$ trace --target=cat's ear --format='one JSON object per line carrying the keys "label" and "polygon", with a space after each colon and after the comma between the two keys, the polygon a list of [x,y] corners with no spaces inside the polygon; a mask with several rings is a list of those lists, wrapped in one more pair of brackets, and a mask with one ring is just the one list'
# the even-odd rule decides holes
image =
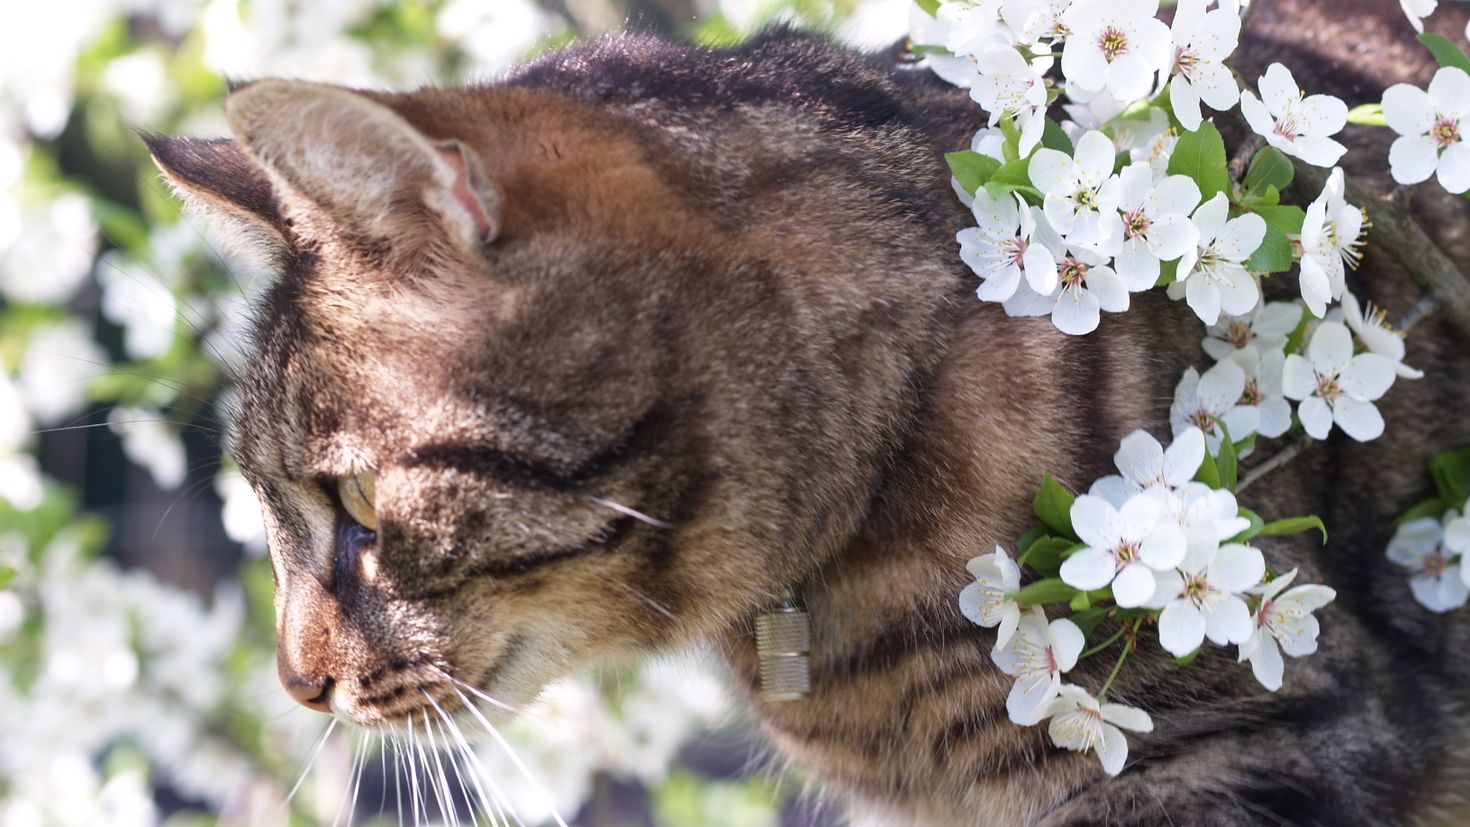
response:
{"label": "cat's ear", "polygon": [[471,253],[495,238],[499,230],[501,195],[473,151],[456,141],[433,141],[396,112],[364,95],[340,87],[296,81],[267,80],[250,84],[233,92],[226,102],[226,116],[236,137],[278,182],[308,200],[334,220],[348,222],[358,231],[404,247],[422,243],[425,217],[432,214],[457,246]]}
{"label": "cat's ear", "polygon": [[143,138],[155,163],[185,204],[223,231],[227,243],[242,235],[238,246],[253,254],[265,253],[267,257],[280,253],[286,247],[288,234],[270,182],[264,171],[234,140],[227,138],[211,139],[145,134]]}

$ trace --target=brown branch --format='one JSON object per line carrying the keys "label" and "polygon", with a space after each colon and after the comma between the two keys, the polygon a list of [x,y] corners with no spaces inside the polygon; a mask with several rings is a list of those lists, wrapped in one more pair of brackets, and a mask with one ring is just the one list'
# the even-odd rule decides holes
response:
{"label": "brown branch", "polygon": [[1235,490],[1236,495],[1258,481],[1267,474],[1291,461],[1294,457],[1309,445],[1313,441],[1305,434],[1300,434],[1297,438],[1282,448],[1276,453],[1251,469],[1240,481]]}

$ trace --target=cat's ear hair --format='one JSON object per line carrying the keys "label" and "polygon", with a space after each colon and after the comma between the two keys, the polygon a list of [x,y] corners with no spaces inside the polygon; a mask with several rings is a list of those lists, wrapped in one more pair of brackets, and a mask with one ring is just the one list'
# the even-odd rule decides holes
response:
{"label": "cat's ear hair", "polygon": [[242,235],[240,246],[255,254],[277,255],[287,247],[289,234],[270,182],[264,170],[231,138],[207,139],[143,133],[143,139],[156,165],[185,204],[225,232],[227,244]]}
{"label": "cat's ear hair", "polygon": [[228,97],[225,114],[235,134],[245,147],[276,179],[338,221],[349,222],[357,231],[404,246],[422,244],[425,210],[437,217],[454,244],[471,253],[495,238],[500,228],[501,195],[473,150],[455,141],[436,141],[425,135],[392,109],[363,94],[339,87],[298,81],[267,80],[244,85]]}

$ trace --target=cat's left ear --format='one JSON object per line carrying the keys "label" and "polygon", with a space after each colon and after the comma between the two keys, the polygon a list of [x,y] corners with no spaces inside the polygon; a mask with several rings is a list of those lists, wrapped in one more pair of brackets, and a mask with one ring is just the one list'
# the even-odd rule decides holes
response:
{"label": "cat's left ear", "polygon": [[309,201],[334,221],[347,221],[358,231],[406,248],[422,244],[425,217],[435,217],[457,247],[472,253],[497,237],[501,220],[501,195],[473,150],[456,141],[432,140],[393,110],[363,94],[335,86],[296,81],[269,80],[252,83],[233,91],[226,103],[226,116],[237,138],[279,184]]}

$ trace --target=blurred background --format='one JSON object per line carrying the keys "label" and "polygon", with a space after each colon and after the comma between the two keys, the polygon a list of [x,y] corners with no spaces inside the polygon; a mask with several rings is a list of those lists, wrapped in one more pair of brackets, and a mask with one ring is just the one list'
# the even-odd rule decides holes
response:
{"label": "blurred background", "polygon": [[[6,4],[0,32],[0,827],[393,823],[468,820],[467,810],[444,815],[427,792],[419,812],[397,778],[405,758],[340,728],[323,739],[327,718],[295,706],[275,683],[270,582],[257,503],[222,451],[231,364],[239,363],[246,310],[270,276],[221,257],[200,228],[180,215],[133,130],[221,136],[225,79],[277,76],[399,88],[490,79],[521,60],[581,38],[632,30],[715,44],[735,42],[772,20],[794,20],[865,48],[886,46],[907,31],[908,0],[35,0]],[[837,818],[792,774],[770,766],[712,656],[692,651],[621,672],[581,676],[556,685],[506,735],[527,773],[494,741],[476,748],[476,761],[527,826],[554,822],[553,809],[576,825],[698,827],[836,824]]]}

